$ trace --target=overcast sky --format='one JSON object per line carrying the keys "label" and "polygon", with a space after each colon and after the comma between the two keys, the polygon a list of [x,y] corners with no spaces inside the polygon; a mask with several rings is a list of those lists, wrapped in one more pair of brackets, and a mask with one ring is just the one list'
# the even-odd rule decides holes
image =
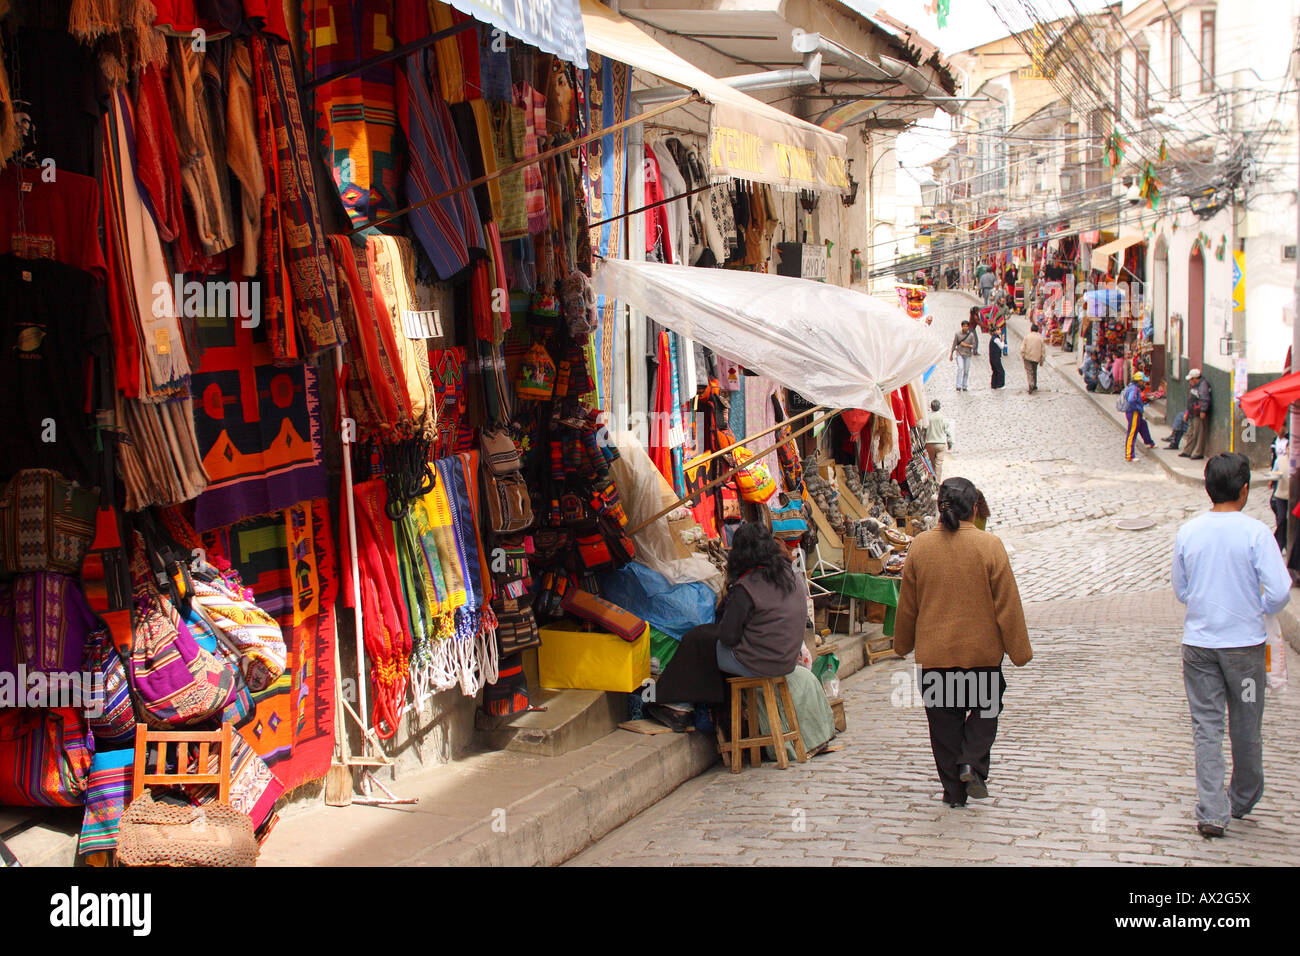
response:
{"label": "overcast sky", "polygon": [[933,0],[888,0],[878,3],[867,0],[841,0],[847,5],[869,16],[877,10],[883,10],[892,17],[912,27],[926,39],[938,46],[943,53],[949,54],[970,48],[1007,34],[1006,29],[986,0],[950,0],[950,11],[945,29],[938,29],[935,13],[926,11],[926,6],[933,7]]}

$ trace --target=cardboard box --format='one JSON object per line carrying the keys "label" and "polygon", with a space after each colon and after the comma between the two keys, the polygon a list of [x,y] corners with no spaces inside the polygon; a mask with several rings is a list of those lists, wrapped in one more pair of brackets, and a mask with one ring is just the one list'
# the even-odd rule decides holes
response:
{"label": "cardboard box", "polygon": [[630,642],[608,632],[579,630],[579,624],[561,620],[540,629],[541,645],[538,651],[539,684],[544,687],[559,689],[580,689],[616,692],[634,692],[650,677],[650,639],[648,626],[636,641]]}
{"label": "cardboard box", "polygon": [[691,515],[675,520],[668,520],[668,526],[677,558],[690,558],[695,552],[694,546],[686,543],[682,538],[681,532],[698,527],[696,520]]}

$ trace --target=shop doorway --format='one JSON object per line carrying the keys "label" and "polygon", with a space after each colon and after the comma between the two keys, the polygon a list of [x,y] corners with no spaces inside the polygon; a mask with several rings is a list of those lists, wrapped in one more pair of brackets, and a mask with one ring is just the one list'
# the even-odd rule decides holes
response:
{"label": "shop doorway", "polygon": [[1186,339],[1186,344],[1189,360],[1189,368],[1203,368],[1204,338],[1205,283],[1204,279],[1205,265],[1201,249],[1198,243],[1193,249],[1189,257],[1188,280],[1188,309]]}
{"label": "shop doorway", "polygon": [[1169,330],[1168,297],[1168,245],[1162,236],[1155,246],[1152,260],[1151,279],[1146,294],[1150,300],[1154,334],[1152,359],[1153,383],[1157,388],[1165,376],[1168,345],[1171,341]]}

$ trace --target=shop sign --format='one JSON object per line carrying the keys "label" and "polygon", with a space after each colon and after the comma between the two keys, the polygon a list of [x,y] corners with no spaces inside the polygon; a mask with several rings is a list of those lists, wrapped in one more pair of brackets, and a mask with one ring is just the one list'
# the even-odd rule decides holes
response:
{"label": "shop sign", "polygon": [[1232,308],[1233,312],[1245,312],[1245,274],[1246,268],[1245,255],[1243,251],[1233,251],[1233,273]]}

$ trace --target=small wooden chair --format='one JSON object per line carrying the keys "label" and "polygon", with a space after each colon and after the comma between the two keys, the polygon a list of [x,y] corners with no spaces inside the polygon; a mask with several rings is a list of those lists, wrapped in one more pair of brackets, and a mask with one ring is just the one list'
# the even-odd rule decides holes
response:
{"label": "small wooden chair", "polygon": [[[147,785],[190,785],[215,784],[218,789],[217,803],[229,805],[230,799],[230,780],[232,723],[227,722],[217,731],[154,731],[139,722],[136,729],[132,797],[132,802],[139,798]],[[146,771],[148,747],[150,743],[157,744],[155,770],[152,774]],[[218,747],[219,766],[216,773],[207,773],[212,744]],[[176,773],[167,773],[167,751],[170,744],[176,747]],[[198,747],[197,773],[187,773],[191,744]]]}
{"label": "small wooden chair", "polygon": [[[729,743],[723,739],[719,727],[718,736],[723,755],[729,759],[731,773],[740,773],[742,769],[742,750],[749,749],[751,765],[758,767],[762,758],[762,746],[769,745],[774,748],[779,768],[786,769],[789,765],[785,744],[793,742],[797,761],[803,763],[808,759],[786,678],[782,677],[730,677],[728,681],[731,703],[731,726],[732,738]],[[770,732],[764,735],[759,734],[758,705],[755,695],[760,691],[765,699]],[[783,733],[781,716],[777,704],[779,692],[791,729]],[[742,709],[747,692],[747,717],[750,737],[744,737],[742,731]]]}

